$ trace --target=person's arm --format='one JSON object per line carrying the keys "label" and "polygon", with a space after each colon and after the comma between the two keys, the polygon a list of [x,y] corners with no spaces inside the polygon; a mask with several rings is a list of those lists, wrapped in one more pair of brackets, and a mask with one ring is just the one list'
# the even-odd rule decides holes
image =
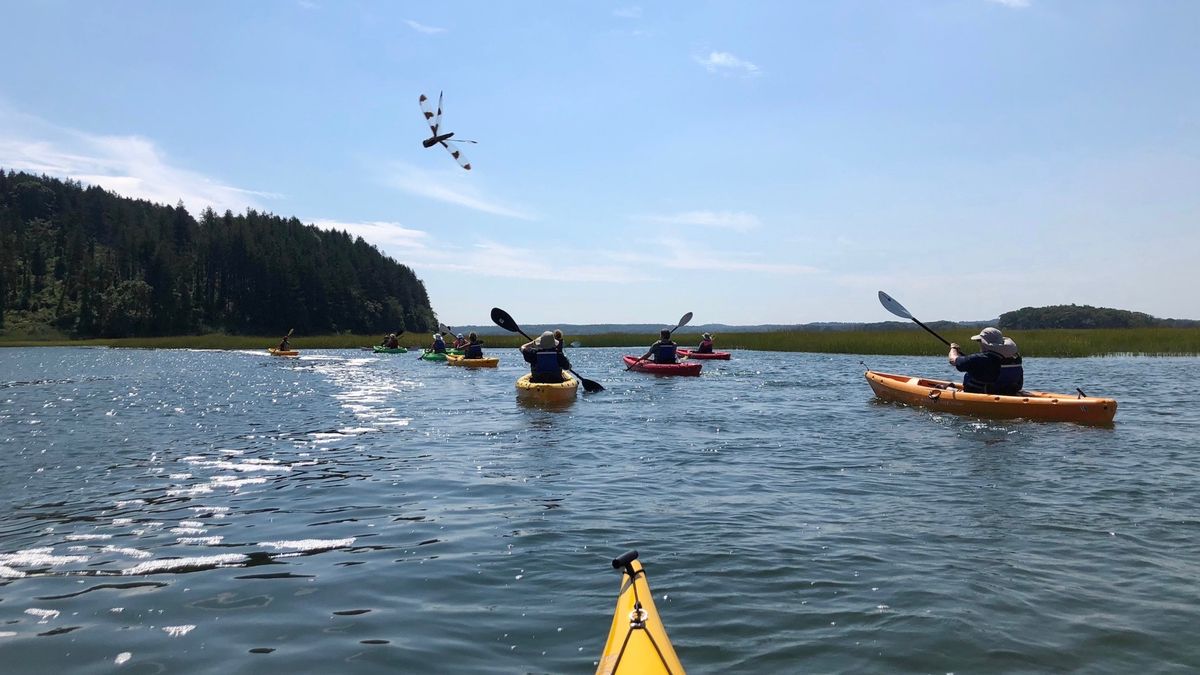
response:
{"label": "person's arm", "polygon": [[959,364],[957,362],[961,356],[960,348],[957,343],[951,343],[948,357],[949,364],[957,368]]}
{"label": "person's arm", "polygon": [[564,370],[571,370],[572,367],[570,362],[563,352],[559,351],[558,354],[558,363],[560,368]]}

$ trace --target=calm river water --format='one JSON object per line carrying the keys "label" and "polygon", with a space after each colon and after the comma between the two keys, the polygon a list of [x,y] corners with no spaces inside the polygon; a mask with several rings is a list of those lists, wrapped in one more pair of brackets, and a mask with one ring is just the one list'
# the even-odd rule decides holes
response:
{"label": "calm river water", "polygon": [[400,356],[331,349],[284,360],[250,352],[41,348],[0,350],[0,670],[37,673],[488,672],[591,672],[603,646],[620,582],[608,559],[636,547],[678,655],[692,672],[1195,672],[1200,658],[1200,402],[1197,359],[1033,359],[1025,377],[1032,388],[1113,396],[1121,402],[1114,427],[1101,428],[943,416],[873,400],[858,360],[882,371],[950,377],[945,359],[736,352],[732,362],[710,362],[701,378],[663,378],[622,372],[617,349],[572,349],[576,370],[608,387],[557,411],[520,406],[512,386],[524,365],[507,349],[498,370],[468,371]]}

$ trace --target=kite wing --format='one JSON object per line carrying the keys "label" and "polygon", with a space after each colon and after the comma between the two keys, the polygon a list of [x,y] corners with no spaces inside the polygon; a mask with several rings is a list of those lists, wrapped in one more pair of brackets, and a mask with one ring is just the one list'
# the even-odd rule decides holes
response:
{"label": "kite wing", "polygon": [[430,126],[434,135],[437,136],[442,110],[442,92],[439,92],[439,100],[436,113],[431,110],[430,105],[430,100],[422,93],[419,98],[419,103],[427,122]]}
{"label": "kite wing", "polygon": [[445,147],[463,169],[470,170],[471,166],[469,162],[456,147],[450,145],[443,140],[440,144]]}

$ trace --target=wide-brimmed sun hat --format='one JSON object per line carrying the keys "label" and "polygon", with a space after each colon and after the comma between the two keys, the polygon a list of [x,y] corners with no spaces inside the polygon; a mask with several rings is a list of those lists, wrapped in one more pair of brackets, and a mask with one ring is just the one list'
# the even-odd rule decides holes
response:
{"label": "wide-brimmed sun hat", "polygon": [[1018,348],[1015,342],[1011,339],[1003,336],[999,329],[992,327],[985,327],[978,335],[971,336],[971,340],[979,342],[985,350],[992,351],[1007,357],[1015,356],[1018,352]]}
{"label": "wide-brimmed sun hat", "polygon": [[702,339],[707,340],[713,339],[710,333],[703,333],[702,335]]}
{"label": "wide-brimmed sun hat", "polygon": [[548,331],[544,331],[538,339],[538,349],[554,349],[556,346],[556,341],[552,332]]}

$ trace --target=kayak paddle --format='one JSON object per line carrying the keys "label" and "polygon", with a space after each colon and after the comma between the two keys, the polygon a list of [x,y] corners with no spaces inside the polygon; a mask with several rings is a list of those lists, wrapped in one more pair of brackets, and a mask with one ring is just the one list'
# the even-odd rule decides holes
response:
{"label": "kayak paddle", "polygon": [[878,296],[881,303],[889,312],[899,317],[911,320],[919,326],[937,338],[949,347],[950,343],[937,333],[920,321],[914,317],[897,301],[889,295],[882,291],[878,291]]}
{"label": "kayak paddle", "polygon": [[[508,313],[499,308],[495,307],[491,310],[491,318],[495,324],[504,329],[515,333],[519,333],[529,340],[534,340],[529,335],[524,332]],[[604,387],[597,382],[583,377],[574,370],[569,368],[569,372],[573,374],[583,384],[585,391],[592,393],[603,391]]]}
{"label": "kayak paddle", "polygon": [[[683,315],[678,323],[674,328],[670,329],[669,334],[673,333],[676,330],[690,322],[693,316],[693,312],[689,312]],[[646,358],[644,354],[643,356],[638,358],[634,363],[629,365],[625,370],[628,371]]]}

